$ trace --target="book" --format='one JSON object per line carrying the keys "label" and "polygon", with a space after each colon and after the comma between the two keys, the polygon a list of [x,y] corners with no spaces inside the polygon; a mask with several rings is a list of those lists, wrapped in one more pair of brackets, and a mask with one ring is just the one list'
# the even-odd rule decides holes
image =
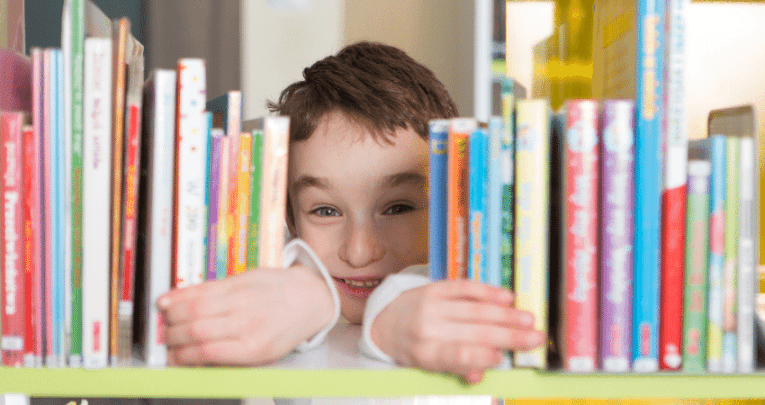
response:
{"label": "book", "polygon": [[103,368],[107,366],[109,351],[108,342],[109,320],[109,276],[105,269],[109,269],[110,218],[109,205],[103,203],[110,200],[111,186],[110,182],[111,168],[111,100],[112,94],[111,79],[112,43],[110,38],[93,37],[85,39],[85,69],[83,151],[83,177],[88,180],[83,190],[82,250],[88,254],[83,255],[82,273],[82,355],[84,368]]}
{"label": "book", "polygon": [[504,134],[504,117],[493,116],[489,118],[488,129],[488,151],[487,174],[488,178],[486,202],[487,208],[486,224],[487,228],[486,255],[486,282],[497,287],[503,286],[502,279],[502,240],[504,236],[502,229],[502,194],[503,190],[502,151],[502,146]]}
{"label": "book", "polygon": [[514,188],[515,170],[515,114],[516,92],[523,89],[511,77],[503,77],[501,85],[501,90],[503,129],[501,148],[502,192],[502,201],[501,212],[502,218],[501,261],[502,285],[509,289],[513,288],[513,273],[514,263],[513,259],[514,249],[514,228],[515,222],[514,217],[515,201]]}
{"label": "book", "polygon": [[[516,293],[516,308],[531,312],[534,316],[534,328],[546,334],[548,330],[548,289],[550,264],[548,258],[549,248],[549,215],[550,211],[549,188],[550,183],[551,113],[548,101],[542,99],[518,100],[516,107],[516,142],[515,225],[516,239],[515,248],[514,289]],[[513,356],[514,366],[519,367],[547,368],[546,347],[543,346],[529,351],[516,351]]]}
{"label": "book", "polygon": [[724,211],[726,170],[725,161],[726,139],[720,135],[713,135],[704,139],[689,142],[689,160],[705,160],[710,162],[711,170],[709,192],[709,209],[710,213],[709,224],[709,239],[708,252],[709,256],[708,287],[707,333],[707,371],[715,373],[722,372],[723,328],[723,272],[725,229],[725,209]]}
{"label": "book", "polygon": [[664,78],[665,85],[664,98],[665,108],[664,125],[664,152],[663,185],[661,219],[661,262],[659,340],[659,367],[663,370],[679,370],[682,364],[682,357],[683,259],[684,253],[683,249],[685,224],[688,139],[684,74],[685,69],[686,19],[687,10],[690,5],[690,0],[666,0],[665,28],[666,36]]}
{"label": "book", "polygon": [[19,367],[23,365],[24,349],[25,306],[24,267],[26,256],[23,250],[23,238],[22,195],[22,158],[23,154],[22,129],[25,122],[25,114],[21,112],[5,112],[0,115],[0,141],[2,145],[2,153],[0,153],[0,193],[2,197],[4,214],[0,223],[0,256],[2,260],[2,294],[0,294],[2,338],[0,344],[3,365]]}
{"label": "book", "polygon": [[738,230],[739,234],[738,249],[738,256],[737,335],[737,355],[738,373],[751,373],[756,369],[754,325],[755,315],[754,310],[757,280],[755,268],[756,257],[755,248],[755,228],[754,224],[755,196],[755,149],[753,137],[742,137],[740,141],[740,147],[739,158],[740,162],[739,187],[740,197]]}
{"label": "book", "polygon": [[444,280],[448,277],[446,273],[447,265],[447,224],[447,146],[449,130],[449,120],[443,119],[429,121],[429,248],[429,276],[432,281]]}
{"label": "book", "polygon": [[219,205],[220,188],[221,150],[222,140],[224,133],[222,129],[218,128],[212,128],[210,139],[210,163],[208,181],[209,185],[208,190],[208,211],[206,269],[206,281],[215,280],[217,276],[216,266],[217,262],[217,248]]}
{"label": "book", "polygon": [[136,320],[143,320],[136,329],[137,339],[140,345],[140,355],[148,367],[164,367],[167,363],[164,335],[164,323],[161,313],[155,304],[159,297],[171,289],[171,249],[173,198],[176,106],[176,72],[168,69],[155,69],[144,85],[144,107],[142,124],[144,140],[141,144],[141,171],[139,209],[142,214],[139,223],[139,234],[142,241],[138,245],[137,286],[136,296],[137,312]]}
{"label": "book", "polygon": [[635,172],[634,259],[633,352],[633,370],[640,372],[658,371],[660,250],[661,202],[663,157],[662,152],[664,102],[663,97],[664,86],[665,12],[665,0],[627,0],[598,1],[594,7],[593,94],[594,98],[631,98],[635,100],[636,115]]}
{"label": "book", "polygon": [[600,182],[601,199],[600,214],[600,321],[600,360],[599,364],[602,370],[608,372],[628,372],[631,368],[632,325],[631,320],[632,305],[633,251],[634,175],[634,104],[632,100],[622,100],[612,99],[603,101],[600,150],[602,160]]}
{"label": "book", "polygon": [[[228,213],[228,207],[226,203],[228,194],[229,177],[228,164],[227,160],[221,159],[219,163],[219,185],[218,208],[217,240],[216,257],[216,278],[219,279],[225,278],[228,274],[228,257],[229,243],[227,228],[229,225],[226,220]],[[229,156],[229,151],[232,139],[224,135],[221,139],[221,157]]]}
{"label": "book", "polygon": [[174,204],[173,227],[173,257],[172,262],[173,286],[177,288],[200,283],[205,279],[204,249],[203,244],[205,236],[206,212],[204,191],[207,144],[206,126],[204,110],[206,69],[204,59],[184,58],[178,61],[177,69],[178,73],[176,122],[175,187],[177,191]]}
{"label": "book", "polygon": [[711,163],[706,160],[691,160],[688,164],[686,228],[685,237],[684,290],[683,325],[683,371],[701,373],[706,371],[707,337],[707,305],[709,234],[709,208]]}
{"label": "book", "polygon": [[724,208],[725,212],[724,243],[723,303],[724,301],[723,324],[723,372],[732,373],[737,371],[737,332],[736,327],[737,323],[738,271],[738,241],[740,236],[738,232],[739,215],[738,211],[740,202],[739,187],[740,161],[739,162],[740,143],[738,137],[726,137],[726,155],[725,162],[726,184]]}
{"label": "book", "polygon": [[447,151],[447,278],[451,280],[468,278],[468,256],[469,252],[468,221],[468,194],[469,174],[468,170],[469,142],[469,135],[477,126],[477,121],[472,118],[453,118],[450,122]]}
{"label": "book", "polygon": [[248,220],[250,197],[250,168],[252,153],[252,143],[253,139],[251,133],[240,133],[240,147],[238,159],[237,188],[237,199],[236,212],[237,230],[234,249],[235,249],[234,274],[239,274],[243,272],[247,269],[247,255]]}
{"label": "book", "polygon": [[487,209],[486,205],[488,180],[487,166],[488,162],[488,134],[486,128],[478,127],[469,134],[468,175],[468,254],[467,279],[482,282],[487,282],[486,266],[487,223]]}
{"label": "book", "polygon": [[4,47],[0,47],[0,83],[3,83],[4,91],[0,93],[0,110],[5,111],[31,111],[31,104],[30,89],[32,62],[29,57]]}
{"label": "book", "polygon": [[51,106],[50,111],[50,189],[51,217],[44,219],[51,222],[51,273],[53,278],[51,296],[52,329],[48,335],[52,338],[53,352],[47,357],[51,359],[50,367],[61,367],[66,365],[66,339],[67,334],[64,308],[66,304],[65,289],[70,284],[65,281],[65,264],[64,241],[65,237],[64,214],[65,207],[64,196],[64,154],[63,71],[62,53],[60,49],[52,49],[50,58],[51,66],[49,73],[51,89],[49,94]]}
{"label": "book", "polygon": [[252,129],[252,147],[250,165],[250,186],[247,247],[247,269],[252,269],[257,267],[258,259],[258,239],[260,212],[260,197],[262,193],[262,187],[261,183],[262,177],[262,162],[264,135],[262,129]]}
{"label": "book", "polygon": [[289,117],[279,116],[269,116],[264,119],[263,173],[261,184],[269,186],[262,187],[259,238],[258,267],[280,267],[282,258],[281,254],[285,239],[285,221],[288,150],[289,128]]}
{"label": "book", "polygon": [[577,99],[568,101],[562,108],[565,119],[565,128],[560,141],[562,156],[561,173],[555,173],[561,180],[561,199],[559,203],[562,224],[559,229],[561,240],[561,269],[563,278],[560,301],[561,309],[561,351],[564,368],[568,371],[579,372],[594,371],[597,363],[597,260],[599,159],[598,146],[598,103],[594,100]]}
{"label": "book", "polygon": [[43,50],[42,61],[42,131],[41,146],[43,159],[41,171],[42,177],[42,195],[43,253],[43,291],[42,295],[43,311],[43,339],[44,365],[51,367],[55,367],[53,354],[54,348],[53,324],[54,320],[54,285],[55,275],[53,265],[53,226],[52,215],[53,211],[51,162],[53,109],[52,88],[52,53],[54,49],[47,48]]}

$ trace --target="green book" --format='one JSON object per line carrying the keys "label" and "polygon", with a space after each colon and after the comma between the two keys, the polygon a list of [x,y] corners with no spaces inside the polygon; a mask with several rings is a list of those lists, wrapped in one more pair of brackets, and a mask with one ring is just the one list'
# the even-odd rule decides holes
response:
{"label": "green book", "polygon": [[262,130],[254,130],[252,133],[252,144],[250,174],[250,196],[249,227],[247,241],[247,269],[251,269],[257,267],[258,261],[258,239],[260,211],[261,178],[262,176],[262,152],[264,136]]}
{"label": "green book", "polygon": [[514,177],[515,135],[515,108],[517,85],[511,77],[503,77],[501,85],[502,115],[503,121],[503,135],[501,141],[500,163],[501,167],[502,200],[501,207],[501,232],[500,249],[501,261],[500,265],[501,271],[501,285],[512,290],[513,282],[513,262],[514,240],[513,236],[514,224]]}
{"label": "green book", "polygon": [[709,235],[709,187],[711,168],[709,161],[701,160],[691,160],[688,165],[688,180],[686,216],[684,289],[683,346],[683,367],[684,371],[695,373],[701,373],[706,371],[707,338],[707,302]]}
{"label": "green book", "polygon": [[723,321],[723,372],[732,373],[737,371],[737,301],[738,243],[739,239],[738,226],[739,194],[739,164],[740,140],[735,137],[726,137],[726,175],[725,210],[724,262],[723,291],[724,308]]}

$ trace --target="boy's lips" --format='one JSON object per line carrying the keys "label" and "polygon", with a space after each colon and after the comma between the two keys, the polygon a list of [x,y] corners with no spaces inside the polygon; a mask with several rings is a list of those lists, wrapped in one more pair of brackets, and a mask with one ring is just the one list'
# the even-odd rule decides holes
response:
{"label": "boy's lips", "polygon": [[334,280],[340,291],[348,295],[358,298],[366,299],[378,285],[382,282],[382,278],[373,278],[369,277],[361,278],[345,278],[333,277]]}

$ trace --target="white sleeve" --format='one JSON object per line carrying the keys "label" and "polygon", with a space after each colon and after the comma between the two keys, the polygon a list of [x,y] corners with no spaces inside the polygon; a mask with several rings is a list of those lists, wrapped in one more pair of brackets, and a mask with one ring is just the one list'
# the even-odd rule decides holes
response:
{"label": "white sleeve", "polygon": [[332,279],[325,267],[312,249],[303,241],[299,239],[294,239],[285,245],[282,256],[282,266],[286,268],[298,263],[308,267],[314,269],[321,274],[327,284],[332,296],[334,304],[334,315],[332,321],[314,336],[310,339],[300,344],[296,349],[296,351],[302,352],[313,348],[321,344],[327,334],[338,322],[340,315],[340,303],[338,294]]}
{"label": "white sleeve", "polygon": [[410,266],[398,273],[387,276],[381,284],[374,291],[367,300],[366,306],[363,318],[362,337],[359,343],[359,347],[362,353],[373,358],[392,364],[396,362],[392,358],[381,350],[371,339],[371,327],[377,315],[390,303],[405,291],[428,284],[430,281],[428,275],[428,264]]}

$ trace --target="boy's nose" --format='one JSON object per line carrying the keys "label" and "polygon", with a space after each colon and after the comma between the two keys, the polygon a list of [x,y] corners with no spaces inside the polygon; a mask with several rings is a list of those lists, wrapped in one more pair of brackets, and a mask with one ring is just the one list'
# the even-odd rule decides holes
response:
{"label": "boy's nose", "polygon": [[353,267],[358,268],[364,267],[381,259],[385,255],[385,250],[374,229],[374,225],[370,224],[355,224],[350,226],[346,240],[339,250],[340,259],[346,262]]}

